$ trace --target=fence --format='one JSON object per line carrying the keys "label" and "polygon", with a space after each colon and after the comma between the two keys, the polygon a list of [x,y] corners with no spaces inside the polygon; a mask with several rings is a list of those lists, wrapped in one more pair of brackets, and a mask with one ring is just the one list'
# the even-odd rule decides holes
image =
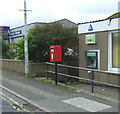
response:
{"label": "fence", "polygon": [[[57,75],[65,76],[66,77],[65,80],[65,84],[67,84],[67,77],[68,77],[72,78],[86,81],[91,82],[91,91],[93,94],[94,90],[94,83],[105,85],[113,87],[120,88],[120,86],[118,85],[111,84],[98,81],[94,80],[94,72],[96,72],[108,74],[120,75],[118,71],[118,74],[117,74],[113,72],[104,71],[100,70],[92,69],[85,68],[73,66],[64,65],[60,64],[57,64],[57,66],[68,68],[70,68],[75,69],[88,71],[88,75],[90,79],[88,79],[76,76],[66,74],[57,72],[55,67],[55,72],[51,71],[48,69],[48,65],[56,65],[53,63],[45,62],[47,66],[46,71],[48,73],[56,74],[55,84],[57,85]],[[47,74],[47,78],[48,80],[48,76]]]}

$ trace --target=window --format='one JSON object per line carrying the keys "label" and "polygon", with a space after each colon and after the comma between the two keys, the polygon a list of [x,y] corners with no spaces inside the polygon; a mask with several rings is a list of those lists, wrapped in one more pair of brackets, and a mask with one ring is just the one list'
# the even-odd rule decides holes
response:
{"label": "window", "polygon": [[118,71],[120,68],[120,62],[119,58],[120,58],[119,56],[120,52],[120,31],[116,31],[114,32],[110,32],[109,36],[109,40],[108,55],[108,61],[109,59],[108,64],[108,68],[111,72],[112,71],[118,72]]}
{"label": "window", "polygon": [[116,68],[120,68],[119,60],[118,55],[118,54],[120,51],[120,49],[118,49],[118,45],[120,44],[120,40],[117,39],[120,38],[120,32],[117,33],[112,33],[112,59],[113,57],[112,63],[112,67]]}

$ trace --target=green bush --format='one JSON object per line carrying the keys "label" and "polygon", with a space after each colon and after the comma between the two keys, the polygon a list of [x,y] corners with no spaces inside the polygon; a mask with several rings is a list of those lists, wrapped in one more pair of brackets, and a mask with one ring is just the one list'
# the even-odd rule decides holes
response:
{"label": "green bush", "polygon": [[17,42],[13,43],[13,45],[11,47],[11,55],[13,51],[14,55],[13,53],[15,59],[18,60],[24,60],[24,39],[23,38],[21,39]]}
{"label": "green bush", "polygon": [[54,23],[52,24],[51,24],[43,26],[39,26],[37,25],[33,28],[28,31],[28,39],[29,55],[29,60],[36,62],[44,62],[49,61],[50,55],[50,49],[49,51],[50,45],[61,45],[62,49],[62,57],[64,61],[65,52],[66,53],[69,47],[70,48],[74,51],[73,52],[79,53],[78,52],[78,39],[77,28],[68,28],[64,27],[58,23]]}
{"label": "green bush", "polygon": [[[54,23],[52,24],[48,24],[44,26],[39,26],[37,25],[33,28],[29,29],[28,34],[28,46],[29,60],[33,62],[44,62],[49,61],[50,57],[50,45],[61,45],[62,49],[62,57],[64,61],[65,54],[68,50],[68,48],[72,49],[73,51],[72,56],[74,58],[73,56],[76,56],[76,53],[78,53],[78,39],[77,28],[66,28],[61,25],[58,23]],[[15,60],[16,59],[24,60],[24,39],[20,39],[18,42],[14,43],[12,47],[11,46],[11,51],[12,53],[14,49],[15,56]]]}
{"label": "green bush", "polygon": [[64,57],[64,61],[78,61],[78,56],[69,55],[65,55]]}
{"label": "green bush", "polygon": [[8,58],[8,48],[9,48],[8,44],[4,42],[2,38],[0,40],[0,57],[4,58]]}

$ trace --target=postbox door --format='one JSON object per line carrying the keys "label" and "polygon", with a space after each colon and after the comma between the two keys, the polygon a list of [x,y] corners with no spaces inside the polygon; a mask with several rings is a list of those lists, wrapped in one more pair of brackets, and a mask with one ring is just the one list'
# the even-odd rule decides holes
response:
{"label": "postbox door", "polygon": [[62,60],[61,47],[62,46],[50,46],[50,61],[53,62],[61,61]]}

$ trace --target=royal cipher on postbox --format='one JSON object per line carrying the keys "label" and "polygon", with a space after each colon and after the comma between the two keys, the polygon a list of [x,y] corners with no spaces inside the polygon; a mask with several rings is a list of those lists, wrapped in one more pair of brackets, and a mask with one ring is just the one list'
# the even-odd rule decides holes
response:
{"label": "royal cipher on postbox", "polygon": [[61,46],[56,45],[52,45],[51,47],[50,45],[50,62],[55,62],[62,61],[62,53]]}

